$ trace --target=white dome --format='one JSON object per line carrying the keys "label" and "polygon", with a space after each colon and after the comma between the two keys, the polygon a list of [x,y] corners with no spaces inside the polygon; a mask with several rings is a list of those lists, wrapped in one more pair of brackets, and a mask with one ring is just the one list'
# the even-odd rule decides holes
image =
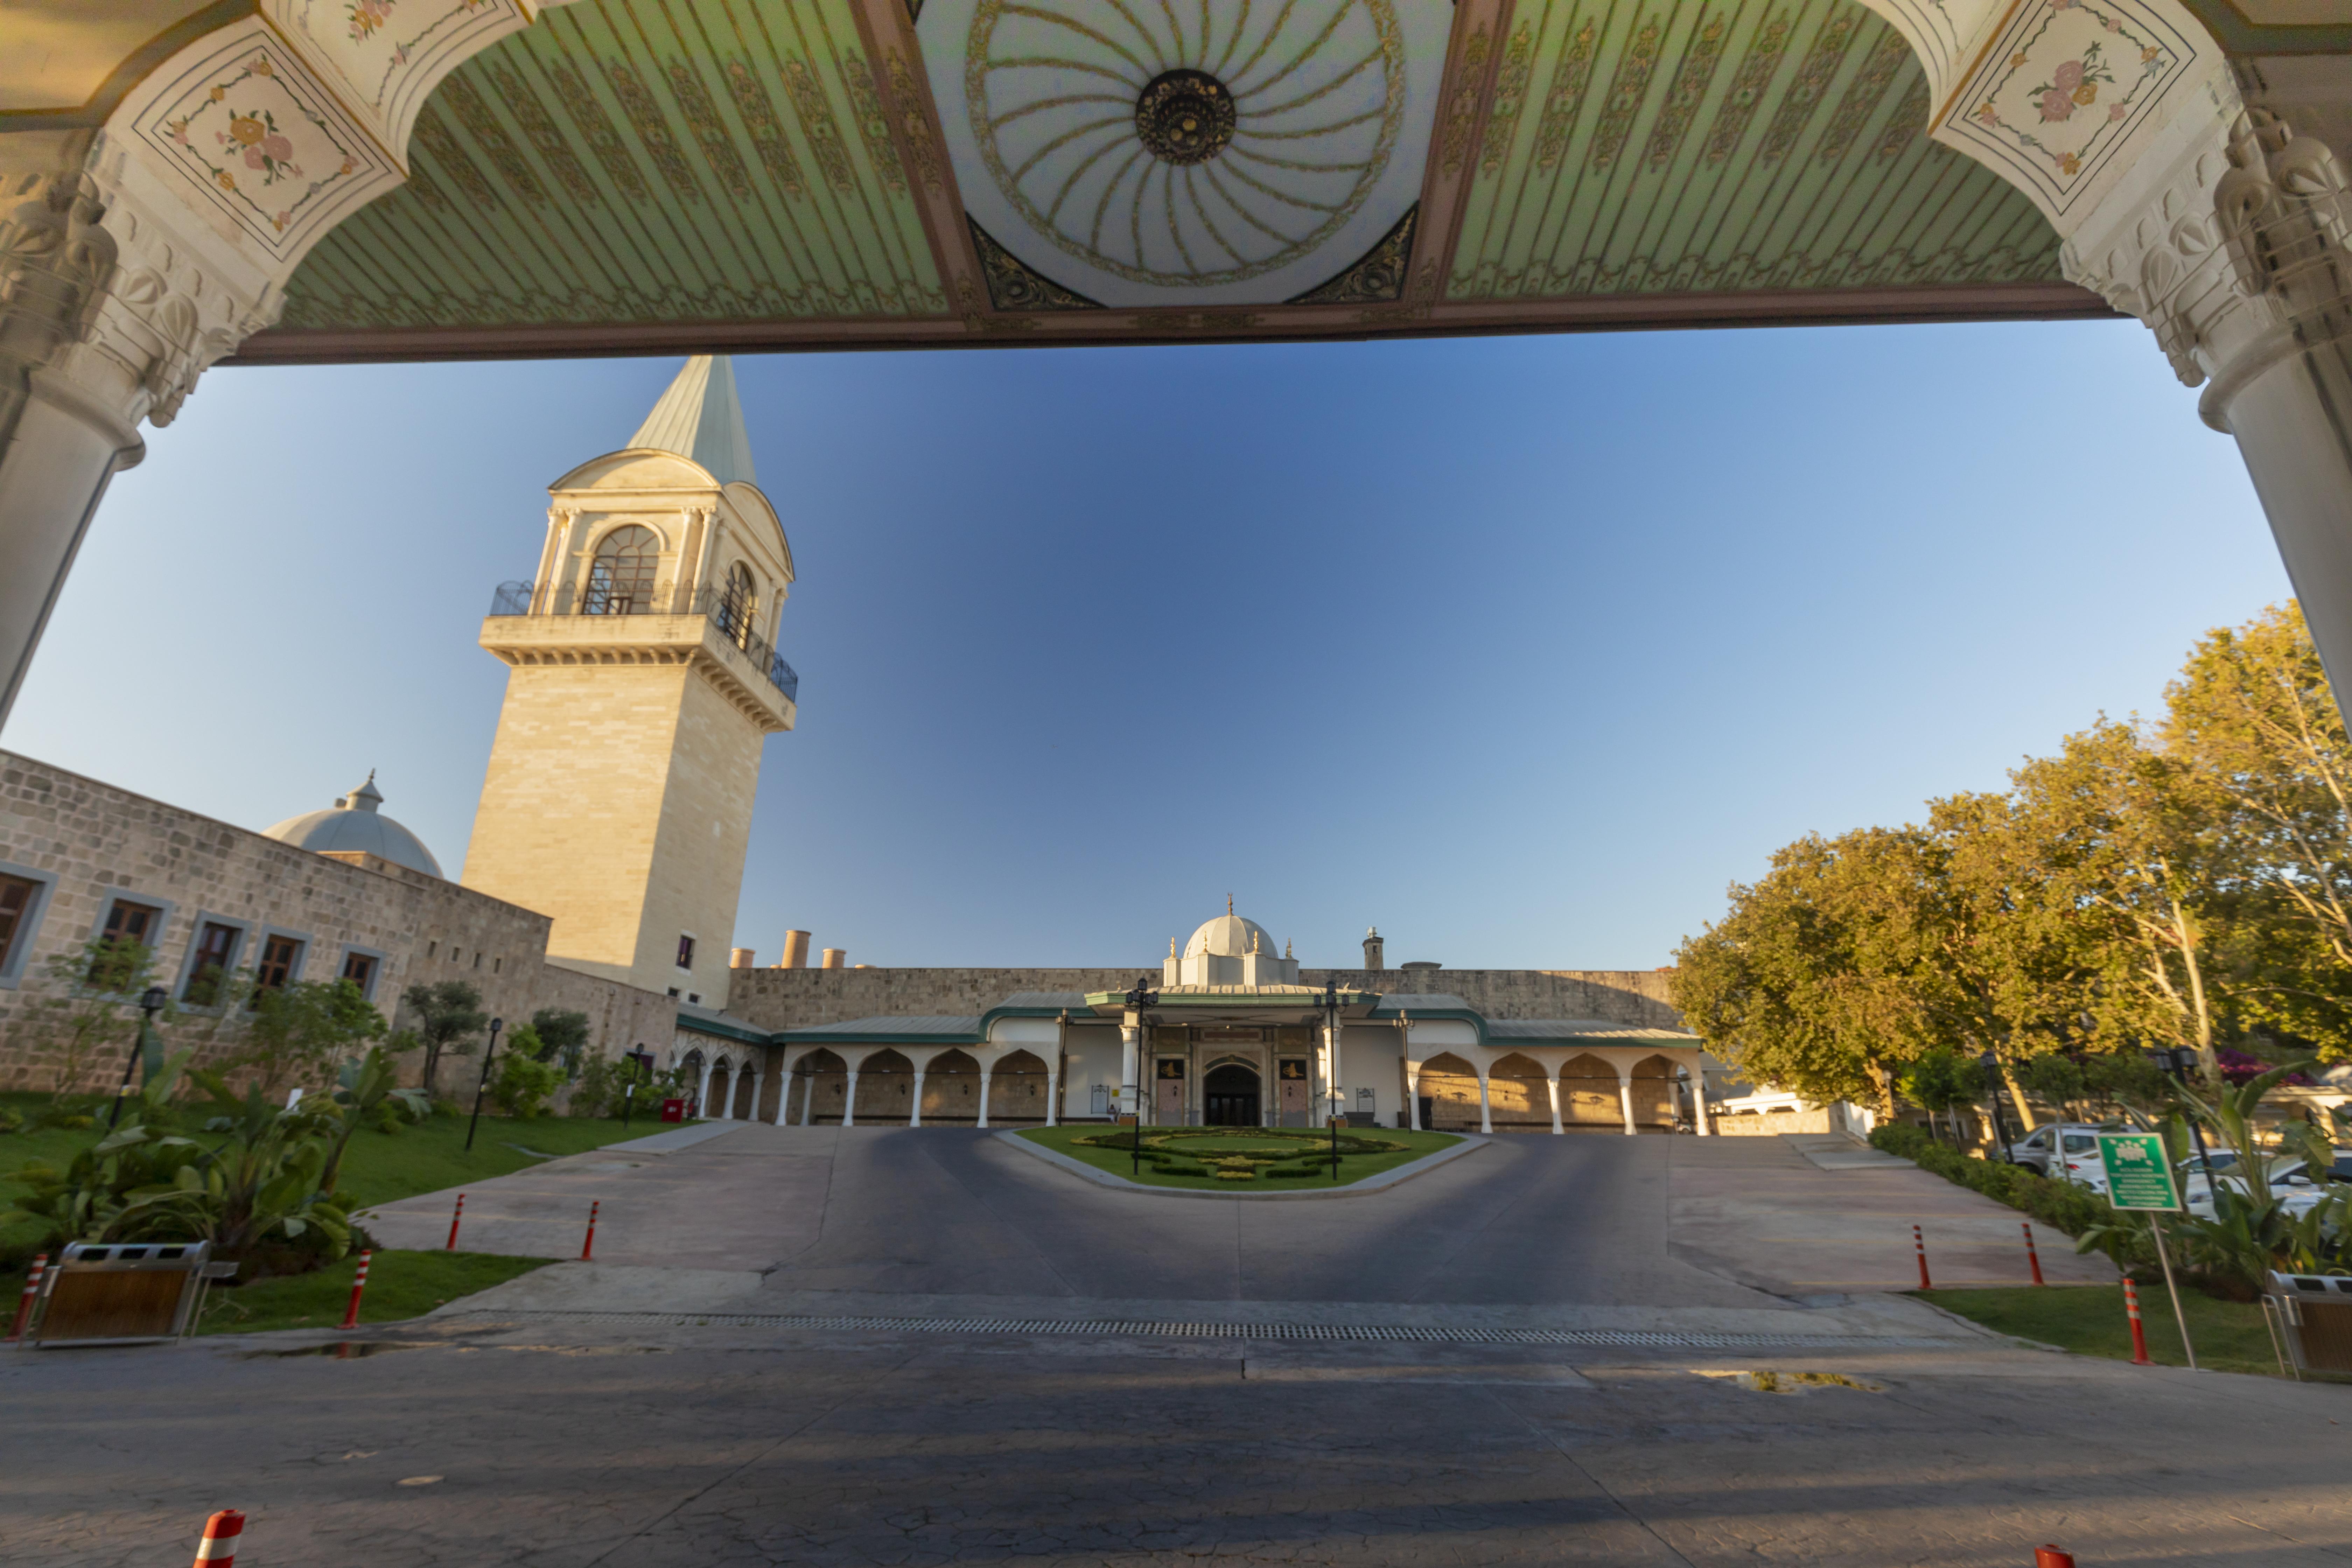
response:
{"label": "white dome", "polygon": [[1229,913],[1202,924],[1194,931],[1183,950],[1184,956],[1213,955],[1229,957],[1241,957],[1254,950],[1268,957],[1281,957],[1280,945],[1255,921]]}
{"label": "white dome", "polygon": [[289,818],[267,829],[264,836],[311,852],[363,852],[441,879],[444,875],[435,857],[410,830],[377,811],[383,797],[374,788],[373,772],[366,784],[342,798],[336,806]]}

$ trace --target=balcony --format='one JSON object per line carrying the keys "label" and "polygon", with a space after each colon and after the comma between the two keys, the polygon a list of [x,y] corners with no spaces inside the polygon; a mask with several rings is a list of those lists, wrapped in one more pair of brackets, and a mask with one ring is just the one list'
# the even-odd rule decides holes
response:
{"label": "balcony", "polygon": [[749,610],[713,586],[698,592],[688,607],[673,611],[630,600],[605,599],[592,608],[579,605],[561,612],[551,607],[559,597],[551,585],[510,581],[495,589],[489,617],[576,618],[587,622],[610,622],[614,616],[688,616],[707,618],[718,637],[740,652],[792,705],[797,705],[798,676],[790,665],[752,626]]}

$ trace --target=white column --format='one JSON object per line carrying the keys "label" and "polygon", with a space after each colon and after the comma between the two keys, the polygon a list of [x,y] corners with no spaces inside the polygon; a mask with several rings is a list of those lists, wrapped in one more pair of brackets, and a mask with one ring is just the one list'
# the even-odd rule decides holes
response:
{"label": "white column", "polygon": [[842,1124],[845,1128],[854,1126],[855,1094],[858,1074],[858,1065],[853,1061],[846,1066],[845,1108]]}
{"label": "white column", "polygon": [[989,1127],[988,1105],[992,1069],[992,1064],[986,1060],[980,1062],[979,1076],[979,1102],[977,1126],[982,1128]]}
{"label": "white column", "polygon": [[1549,1066],[1547,1071],[1547,1087],[1549,1095],[1551,1121],[1551,1131],[1554,1135],[1564,1135],[1559,1096],[1559,1064],[1555,1063]]}
{"label": "white column", "polygon": [[695,1100],[695,1108],[698,1113],[707,1119],[709,1111],[709,1089],[713,1066],[706,1060],[698,1079]]}
{"label": "white column", "polygon": [[912,1085],[912,1103],[908,1126],[913,1127],[921,1127],[921,1105],[925,1075],[925,1065],[919,1065],[914,1068]]}
{"label": "white column", "polygon": [[730,1065],[724,1074],[724,1083],[719,1120],[736,1120],[736,1098],[742,1076],[742,1069]]}
{"label": "white column", "polygon": [[1482,1060],[1476,1064],[1480,1097],[1481,1122],[1480,1131],[1482,1134],[1492,1134],[1491,1113],[1487,1064]]}
{"label": "white column", "polygon": [[[803,1101],[800,1124],[803,1127],[813,1126],[814,1073],[813,1068],[803,1073]],[[803,1066],[809,1061],[810,1058],[803,1058]]]}
{"label": "white column", "polygon": [[1058,1107],[1060,1089],[1060,1076],[1058,1071],[1048,1069],[1048,1090],[1045,1124],[1050,1127],[1058,1125]]}
{"label": "white column", "polygon": [[1630,1068],[1620,1065],[1618,1071],[1620,1082],[1622,1131],[1626,1135],[1633,1135],[1637,1133]]}
{"label": "white column", "polygon": [[1706,1095],[1703,1062],[1694,1061],[1690,1066],[1689,1081],[1692,1098],[1693,1116],[1696,1133],[1700,1136],[1712,1135],[1711,1119]]}
{"label": "white column", "polygon": [[763,1091],[764,1080],[764,1065],[751,1069],[751,1095],[749,1105],[742,1119],[751,1122],[757,1122],[760,1100]]}
{"label": "white column", "polygon": [[1404,1065],[1410,1130],[1420,1131],[1418,1082],[1421,1068],[1419,1063],[1407,1058]]}
{"label": "white column", "polygon": [[1122,1083],[1119,1104],[1115,1114],[1136,1114],[1140,1126],[1139,1106],[1138,1094],[1141,1020],[1140,1013],[1130,1011],[1124,1015],[1122,1026]]}
{"label": "white column", "polygon": [[778,1105],[772,1120],[772,1124],[780,1127],[789,1125],[789,1101],[791,1092],[799,1077],[793,1070],[796,1064],[787,1061],[780,1065],[781,1081]]}

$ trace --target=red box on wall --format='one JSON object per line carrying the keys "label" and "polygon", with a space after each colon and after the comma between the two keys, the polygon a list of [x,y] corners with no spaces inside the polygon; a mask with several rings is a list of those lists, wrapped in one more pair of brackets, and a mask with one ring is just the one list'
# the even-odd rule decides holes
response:
{"label": "red box on wall", "polygon": [[663,1100],[660,1119],[664,1122],[682,1122],[686,1118],[686,1100],[679,1098],[671,1098]]}

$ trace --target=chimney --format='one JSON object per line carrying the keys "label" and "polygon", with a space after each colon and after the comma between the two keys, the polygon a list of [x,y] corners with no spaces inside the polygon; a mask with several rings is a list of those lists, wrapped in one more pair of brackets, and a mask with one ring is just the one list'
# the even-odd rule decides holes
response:
{"label": "chimney", "polygon": [[1378,972],[1385,969],[1383,942],[1375,927],[1368,928],[1368,933],[1363,942],[1364,967],[1366,971]]}
{"label": "chimney", "polygon": [[803,930],[788,930],[784,934],[783,947],[778,966],[786,969],[806,968],[812,933]]}
{"label": "chimney", "polygon": [[847,967],[845,949],[827,948],[822,951],[821,967],[826,969],[840,969]]}
{"label": "chimney", "polygon": [[755,954],[753,949],[738,947],[730,950],[730,969],[749,969],[755,966]]}

